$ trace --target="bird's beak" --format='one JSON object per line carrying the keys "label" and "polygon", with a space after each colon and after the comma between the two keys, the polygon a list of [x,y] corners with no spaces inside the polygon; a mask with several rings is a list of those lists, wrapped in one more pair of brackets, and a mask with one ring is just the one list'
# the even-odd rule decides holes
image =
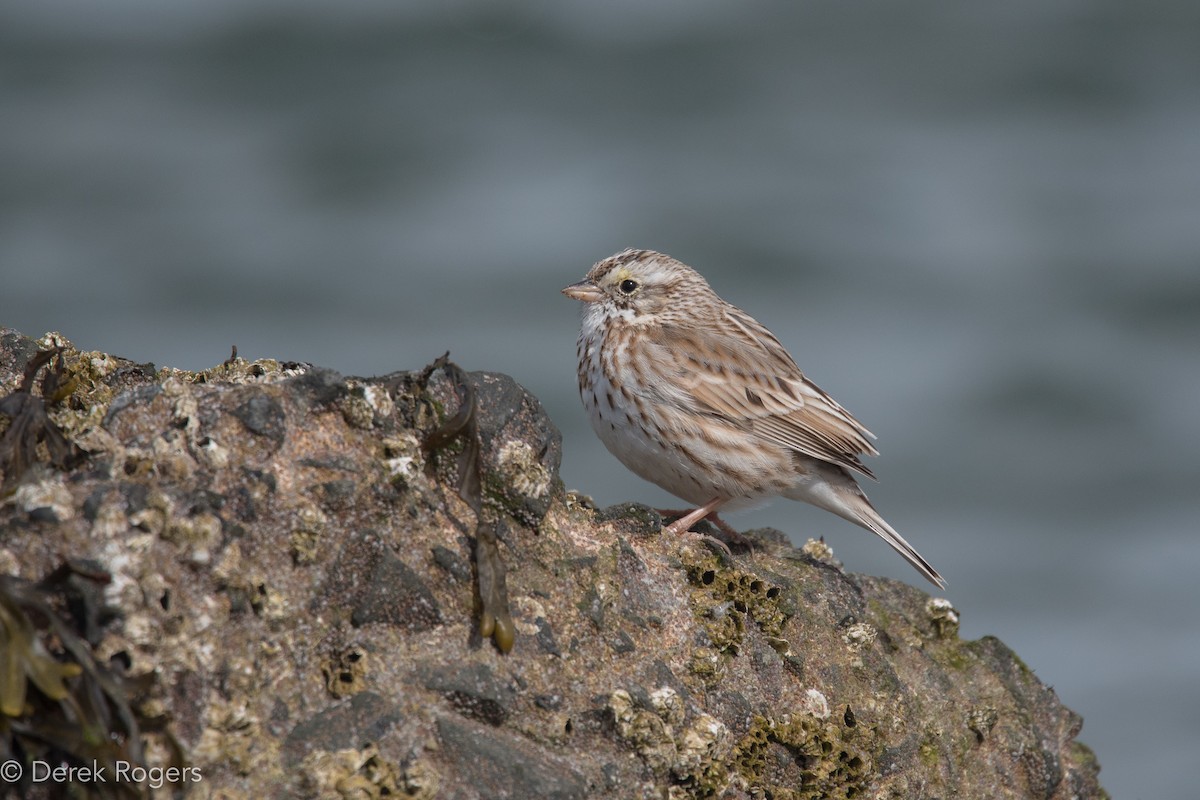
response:
{"label": "bird's beak", "polygon": [[590,281],[585,280],[568,286],[562,289],[562,293],[571,298],[585,302],[599,302],[603,297],[603,293],[600,288]]}

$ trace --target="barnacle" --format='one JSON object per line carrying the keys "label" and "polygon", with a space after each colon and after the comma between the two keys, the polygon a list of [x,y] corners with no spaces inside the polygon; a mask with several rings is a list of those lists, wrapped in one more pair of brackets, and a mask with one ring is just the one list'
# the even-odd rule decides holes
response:
{"label": "barnacle", "polygon": [[782,603],[782,589],[757,575],[734,567],[713,567],[711,558],[700,562],[687,565],[689,582],[693,585],[693,606],[704,625],[715,648],[720,651],[735,655],[739,652],[745,632],[746,618],[752,619],[768,638],[773,648],[786,653],[790,646],[781,636],[784,624],[791,613]]}

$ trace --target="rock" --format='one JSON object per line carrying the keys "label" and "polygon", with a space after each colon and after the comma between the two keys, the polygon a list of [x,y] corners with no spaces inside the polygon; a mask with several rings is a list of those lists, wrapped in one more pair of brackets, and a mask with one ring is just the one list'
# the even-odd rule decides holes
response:
{"label": "rock", "polygon": [[471,580],[471,570],[467,563],[459,554],[448,548],[441,545],[437,545],[431,549],[434,561],[438,566],[449,574],[452,578],[465,584]]}
{"label": "rock", "polygon": [[[62,346],[63,370],[52,398],[34,391],[2,408],[33,409],[87,458],[52,459],[46,448],[25,447],[17,461],[1,459],[0,552],[2,623],[20,669],[0,660],[0,686],[20,687],[28,701],[18,706],[6,694],[0,751],[30,754],[20,730],[36,730],[46,752],[81,763],[119,756],[152,766],[191,765],[203,777],[176,786],[186,796],[385,796],[414,798],[873,797],[1102,798],[1096,758],[1077,739],[1082,722],[998,639],[961,640],[954,606],[903,583],[843,573],[826,547],[797,551],[776,531],[754,533],[754,557],[720,557],[692,537],[663,537],[657,513],[631,502],[603,510],[564,490],[558,477],[561,439],[536,399],[503,374],[459,373],[475,397],[475,442],[445,435],[431,447],[429,435],[457,417],[464,395],[445,366],[365,380],[301,364],[233,359],[198,374],[78,350],[53,333],[37,341],[0,329],[0,399],[19,388],[26,364],[48,346]],[[506,590],[489,593],[489,603],[506,603],[516,635],[513,651],[502,655],[480,632],[477,551],[480,531],[494,531],[487,570],[503,565]],[[478,458],[478,506],[460,495],[463,454]],[[77,707],[100,737],[77,736]],[[47,786],[25,785],[20,796],[49,797]]]}
{"label": "rock", "polygon": [[535,637],[536,642],[543,652],[561,657],[562,653],[558,646],[554,636],[551,624],[544,617],[539,617],[534,620],[537,630]]}
{"label": "rock", "polygon": [[456,711],[489,724],[498,726],[507,720],[511,712],[517,693],[513,686],[497,677],[487,664],[467,664],[447,672],[441,664],[428,666],[419,670],[424,687],[438,693],[447,700]]}
{"label": "rock", "polygon": [[450,718],[444,718],[438,721],[438,733],[444,745],[448,759],[456,769],[459,785],[452,787],[449,796],[466,800],[581,800],[592,795],[587,792],[587,782],[577,770],[574,756],[566,754],[557,758],[523,738],[496,732]]}
{"label": "rock", "polygon": [[364,691],[343,702],[330,706],[294,727],[283,741],[283,758],[287,766],[294,767],[310,753],[319,750],[334,751],[356,747],[383,739],[401,718],[394,705],[375,693]]}
{"label": "rock", "polygon": [[278,401],[267,395],[256,393],[233,410],[232,414],[240,420],[251,433],[262,436],[277,444],[283,443],[284,431],[285,413]]}
{"label": "rock", "polygon": [[413,632],[427,630],[442,624],[442,615],[435,596],[419,575],[409,567],[376,536],[369,533],[349,535],[331,572],[332,581],[322,588],[316,599],[317,604],[337,598],[350,609],[350,623],[356,627],[378,622],[399,626]]}

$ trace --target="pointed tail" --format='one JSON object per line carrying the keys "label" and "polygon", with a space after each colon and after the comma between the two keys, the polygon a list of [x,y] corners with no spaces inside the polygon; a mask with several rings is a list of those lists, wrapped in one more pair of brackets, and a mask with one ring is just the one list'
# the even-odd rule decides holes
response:
{"label": "pointed tail", "polygon": [[811,474],[801,483],[785,495],[791,499],[804,501],[833,513],[874,533],[886,542],[928,580],[940,588],[945,589],[945,580],[915,549],[882,518],[850,474],[839,466],[823,464],[818,476]]}
{"label": "pointed tail", "polygon": [[945,580],[923,557],[878,514],[865,495],[861,495],[862,507],[852,515],[835,512],[847,519],[873,532],[885,541],[929,581],[942,589],[946,588]]}

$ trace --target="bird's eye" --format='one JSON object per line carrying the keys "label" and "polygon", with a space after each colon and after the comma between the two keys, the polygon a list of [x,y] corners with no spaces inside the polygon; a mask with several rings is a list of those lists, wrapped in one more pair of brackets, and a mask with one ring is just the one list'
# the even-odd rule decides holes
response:
{"label": "bird's eye", "polygon": [[631,279],[625,279],[620,283],[619,288],[622,293],[628,295],[632,294],[637,289],[639,285],[637,282]]}

